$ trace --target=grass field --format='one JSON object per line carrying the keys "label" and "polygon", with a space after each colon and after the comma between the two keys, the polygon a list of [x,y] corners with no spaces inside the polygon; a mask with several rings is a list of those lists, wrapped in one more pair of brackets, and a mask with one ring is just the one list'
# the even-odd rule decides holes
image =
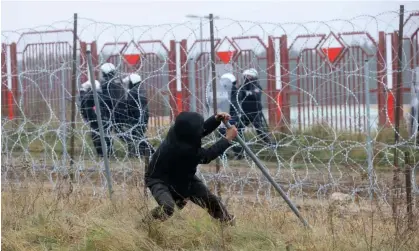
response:
{"label": "grass field", "polygon": [[[228,202],[228,209],[237,216],[236,226],[231,227],[223,226],[212,220],[205,211],[190,203],[167,222],[154,222],[146,225],[138,223],[155,204],[154,200],[142,196],[143,187],[136,187],[134,175],[125,179],[123,169],[130,168],[138,173],[141,168],[137,160],[127,159],[120,161],[111,160],[115,190],[112,202],[105,197],[107,191],[101,191],[103,183],[95,174],[84,173],[77,184],[70,185],[68,179],[59,183],[55,190],[47,180],[53,166],[61,161],[62,147],[55,130],[37,129],[31,134],[26,131],[14,133],[12,127],[3,137],[2,181],[10,181],[2,184],[2,250],[352,250],[419,250],[419,227],[418,196],[414,210],[414,223],[409,230],[406,220],[404,197],[400,197],[397,204],[400,211],[394,217],[389,204],[382,201],[387,190],[372,202],[362,199],[344,204],[316,198],[316,193],[320,187],[332,184],[348,190],[369,184],[368,178],[362,170],[366,165],[365,134],[336,133],[329,128],[318,125],[307,131],[275,135],[278,144],[286,145],[275,149],[283,165],[279,176],[275,177],[285,188],[295,182],[293,177],[306,178],[309,187],[290,195],[304,194],[305,200],[291,196],[311,226],[311,230],[305,229],[279,196],[269,201],[255,202],[256,189],[260,188],[258,178],[254,175],[246,179],[247,185],[253,182],[258,186],[241,188],[247,193],[239,199],[237,186],[223,194],[233,195]],[[373,136],[374,168],[377,172],[377,186],[387,189],[391,187],[394,156],[390,145],[394,143],[394,132],[390,127]],[[86,168],[97,167],[96,163],[85,148],[91,145],[90,138],[78,130],[76,134],[76,162]],[[229,161],[228,166],[222,173],[230,177],[248,174],[255,171],[245,162]],[[408,139],[406,130],[401,132],[404,145],[399,148],[399,157],[408,151],[411,155],[411,163],[418,164],[419,152]],[[259,154],[273,176],[278,168],[279,161],[271,156],[272,152],[265,151]],[[31,176],[32,166],[39,163],[48,166],[46,170]],[[202,166],[201,171],[213,172],[214,165]],[[125,153],[123,147],[118,147],[116,156],[123,157]],[[258,151],[258,146],[252,145],[254,152]],[[155,139],[153,143],[157,146],[159,140]],[[332,182],[329,177],[337,177]],[[400,165],[404,164],[401,158]]]}
{"label": "grass field", "polygon": [[46,183],[22,183],[18,185],[2,185],[2,250],[413,250],[418,250],[419,243],[417,211],[413,228],[409,230],[405,221],[403,207],[394,221],[389,206],[377,201],[369,202],[361,200],[344,205],[329,201],[299,201],[293,198],[311,226],[311,230],[305,229],[280,198],[275,198],[280,205],[273,207],[267,203],[255,204],[231,199],[228,204],[229,211],[236,215],[236,225],[232,227],[221,225],[210,218],[205,211],[190,203],[181,211],[177,211],[173,217],[165,222],[153,222],[149,224],[140,224],[140,220],[155,204],[152,199],[145,199],[142,195],[142,188],[133,186],[123,189],[116,187],[112,202],[108,199],[93,194],[83,187],[70,185],[65,180],[54,190]]}

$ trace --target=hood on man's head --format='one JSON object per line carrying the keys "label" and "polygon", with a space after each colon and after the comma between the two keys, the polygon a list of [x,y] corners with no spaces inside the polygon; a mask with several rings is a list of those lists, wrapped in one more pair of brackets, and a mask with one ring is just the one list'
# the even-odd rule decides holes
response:
{"label": "hood on man's head", "polygon": [[174,127],[174,132],[176,135],[177,140],[192,144],[200,144],[203,133],[204,117],[198,113],[194,112],[182,112],[176,117]]}

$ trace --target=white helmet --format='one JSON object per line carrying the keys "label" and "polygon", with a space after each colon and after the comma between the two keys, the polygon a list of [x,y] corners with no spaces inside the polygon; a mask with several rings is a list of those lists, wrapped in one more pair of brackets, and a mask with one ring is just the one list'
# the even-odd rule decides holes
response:
{"label": "white helmet", "polygon": [[[89,80],[87,81],[81,85],[81,90],[82,90],[86,92],[91,90],[91,81]],[[101,85],[99,81],[97,80],[95,80],[96,90],[99,92],[101,92]]]}
{"label": "white helmet", "polygon": [[115,71],[116,69],[115,65],[114,65],[111,63],[105,63],[101,65],[100,69],[102,73],[107,74],[108,74]]}
{"label": "white helmet", "polygon": [[248,69],[243,72],[243,75],[244,77],[249,76],[253,78],[258,78],[258,73],[256,69],[252,68]]}
{"label": "white helmet", "polygon": [[226,73],[222,75],[221,78],[221,79],[225,78],[229,79],[233,84],[236,80],[236,77],[232,74],[230,73]]}
{"label": "white helmet", "polygon": [[123,79],[123,81],[126,85],[127,84],[131,81],[131,82],[133,85],[137,84],[142,81],[142,79],[140,75],[133,73],[135,74],[132,74]]}

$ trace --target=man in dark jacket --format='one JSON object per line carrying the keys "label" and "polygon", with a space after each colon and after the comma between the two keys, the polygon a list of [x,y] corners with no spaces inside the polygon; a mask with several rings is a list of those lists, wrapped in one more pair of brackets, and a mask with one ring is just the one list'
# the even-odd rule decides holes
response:
{"label": "man in dark jacket", "polygon": [[110,138],[112,130],[117,136],[126,142],[128,142],[127,137],[125,133],[124,127],[126,123],[126,92],[122,84],[122,80],[117,74],[116,67],[111,63],[103,63],[100,68],[102,76],[101,81],[101,88],[102,90],[101,97],[104,103],[101,107],[101,111],[104,125],[105,133]]}
{"label": "man in dark jacket", "polygon": [[[91,135],[92,139],[96,152],[99,157],[103,157],[103,151],[100,138],[99,129],[99,124],[97,119],[97,115],[95,110],[95,106],[92,87],[90,80],[81,85],[80,92],[80,108],[81,114],[83,118],[90,126],[92,130]],[[99,96],[102,92],[101,87],[99,81],[95,80],[96,86],[95,86]],[[107,144],[108,150],[108,154],[109,152],[110,142],[108,137],[105,137],[105,141]],[[99,103],[101,100],[99,97]],[[103,106],[103,102],[101,105]]]}
{"label": "man in dark jacket", "polygon": [[224,222],[231,222],[234,218],[228,212],[217,196],[211,193],[199,178],[195,175],[198,164],[207,164],[218,157],[230,146],[231,142],[237,135],[237,130],[234,126],[226,131],[226,138],[222,138],[209,148],[201,148],[201,139],[208,135],[218,127],[222,120],[227,121],[231,118],[227,113],[220,113],[211,117],[204,122],[203,118],[200,114],[192,112],[182,112],[177,117],[174,125],[170,129],[167,136],[155,153],[152,157],[149,167],[145,175],[146,186],[150,189],[159,206],[151,211],[151,216],[155,219],[165,220],[172,215],[176,206],[181,210],[186,204],[187,197],[194,203],[208,210],[209,214],[214,218]]}
{"label": "man in dark jacket", "polygon": [[148,127],[149,116],[148,101],[145,88],[142,85],[142,79],[140,75],[136,74],[132,74],[127,77],[122,81],[127,85],[128,89],[126,104],[127,104],[127,123],[132,137],[128,143],[128,150],[130,156],[135,156],[139,154],[142,156],[151,156],[155,151],[152,146],[145,137]]}
{"label": "man in dark jacket", "polygon": [[239,134],[242,134],[246,126],[253,125],[259,138],[263,140],[266,144],[271,145],[272,143],[268,134],[268,127],[267,123],[263,114],[263,110],[261,98],[262,92],[262,88],[259,83],[258,78],[258,74],[256,70],[251,68],[243,72],[244,81],[243,85],[238,88],[238,94],[232,92],[232,99],[238,99],[236,103],[240,105],[240,122],[238,122],[238,126]]}

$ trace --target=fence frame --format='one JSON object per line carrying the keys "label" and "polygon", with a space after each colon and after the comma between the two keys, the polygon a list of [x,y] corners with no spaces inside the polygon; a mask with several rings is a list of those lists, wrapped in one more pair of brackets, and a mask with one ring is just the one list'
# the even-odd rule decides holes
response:
{"label": "fence frame", "polygon": [[[386,33],[379,31],[377,43],[370,34],[363,32],[353,32],[336,34],[331,33],[327,36],[323,34],[302,35],[297,37],[289,45],[287,35],[275,36],[269,36],[266,44],[259,36],[251,36],[216,39],[216,48],[219,48],[224,41],[228,40],[236,51],[231,61],[236,65],[245,53],[253,53],[258,56],[258,60],[266,60],[266,69],[267,83],[266,93],[270,96],[267,100],[269,123],[272,128],[286,128],[291,119],[290,102],[292,95],[299,95],[297,91],[293,91],[290,87],[290,50],[297,39],[318,36],[320,39],[317,45],[310,49],[314,50],[331,35],[336,36],[339,42],[343,35],[365,35],[369,37],[376,47],[377,70],[377,88],[370,90],[370,93],[376,93],[377,97],[379,125],[384,126],[391,126],[394,122],[394,96],[387,86],[387,77],[385,73],[386,61]],[[196,89],[205,88],[207,75],[198,80],[198,71],[205,71],[196,67],[200,62],[208,61],[205,57],[210,52],[200,51],[192,61],[189,57],[191,52],[200,43],[208,42],[210,40],[195,40],[189,49],[186,38],[179,41],[171,40],[169,48],[160,40],[131,42],[118,42],[122,47],[119,53],[123,53],[133,42],[143,54],[147,54],[140,46],[145,43],[159,42],[167,53],[168,72],[169,78],[168,91],[164,93],[170,96],[169,103],[172,110],[171,119],[175,117],[182,111],[187,111],[191,109],[191,96],[198,93],[191,94],[191,85],[195,83]],[[23,110],[17,105],[21,96],[19,85],[17,59],[17,55],[25,51],[18,52],[17,47],[25,34],[47,34],[63,32],[74,32],[70,30],[52,30],[50,31],[33,31],[22,34],[16,43],[2,44],[2,61],[10,57],[11,67],[2,64],[2,72],[11,72],[11,85],[10,94],[4,95],[6,88],[2,85],[2,97],[6,97],[7,101],[2,101],[3,111],[6,104],[9,120],[18,117]],[[99,56],[97,46],[97,40],[87,43],[78,39],[80,47],[79,52],[80,58],[79,62],[81,74],[80,82],[87,81],[87,69],[86,52],[89,46],[92,53],[93,64],[98,66]],[[239,39],[254,39],[259,42],[267,56],[260,58],[253,49],[240,48],[238,43]],[[419,49],[414,42],[419,39],[419,27],[413,34],[409,34],[411,53],[410,52],[411,66],[419,65],[419,55],[415,54]],[[177,91],[176,64],[176,48],[178,42],[180,49],[180,71],[181,91]],[[280,54],[280,61],[281,73],[276,73],[275,64],[275,56]],[[392,35],[392,47],[397,49],[398,41],[396,31]],[[277,76],[281,81],[282,87],[277,90],[275,83]],[[419,16],[419,13],[413,13],[406,19],[405,26],[412,17]],[[189,68],[190,63],[195,65],[195,72],[191,75]],[[398,60],[393,60],[393,73],[397,68]],[[275,41],[279,41],[279,52],[275,51]],[[2,83],[8,83],[7,76],[2,76]],[[404,87],[401,92],[408,93],[411,89]],[[344,50],[336,60],[340,60],[345,54]],[[51,44],[66,43],[63,41],[56,41]],[[49,43],[40,42],[35,44],[44,45]],[[8,46],[10,52],[3,53]],[[301,121],[301,107],[299,107],[299,115]],[[393,83],[395,79],[398,74],[393,74]],[[393,59],[398,56],[393,51]],[[217,57],[217,62],[221,60]],[[105,43],[104,46],[111,44]],[[29,47],[28,43],[25,48]]]}

